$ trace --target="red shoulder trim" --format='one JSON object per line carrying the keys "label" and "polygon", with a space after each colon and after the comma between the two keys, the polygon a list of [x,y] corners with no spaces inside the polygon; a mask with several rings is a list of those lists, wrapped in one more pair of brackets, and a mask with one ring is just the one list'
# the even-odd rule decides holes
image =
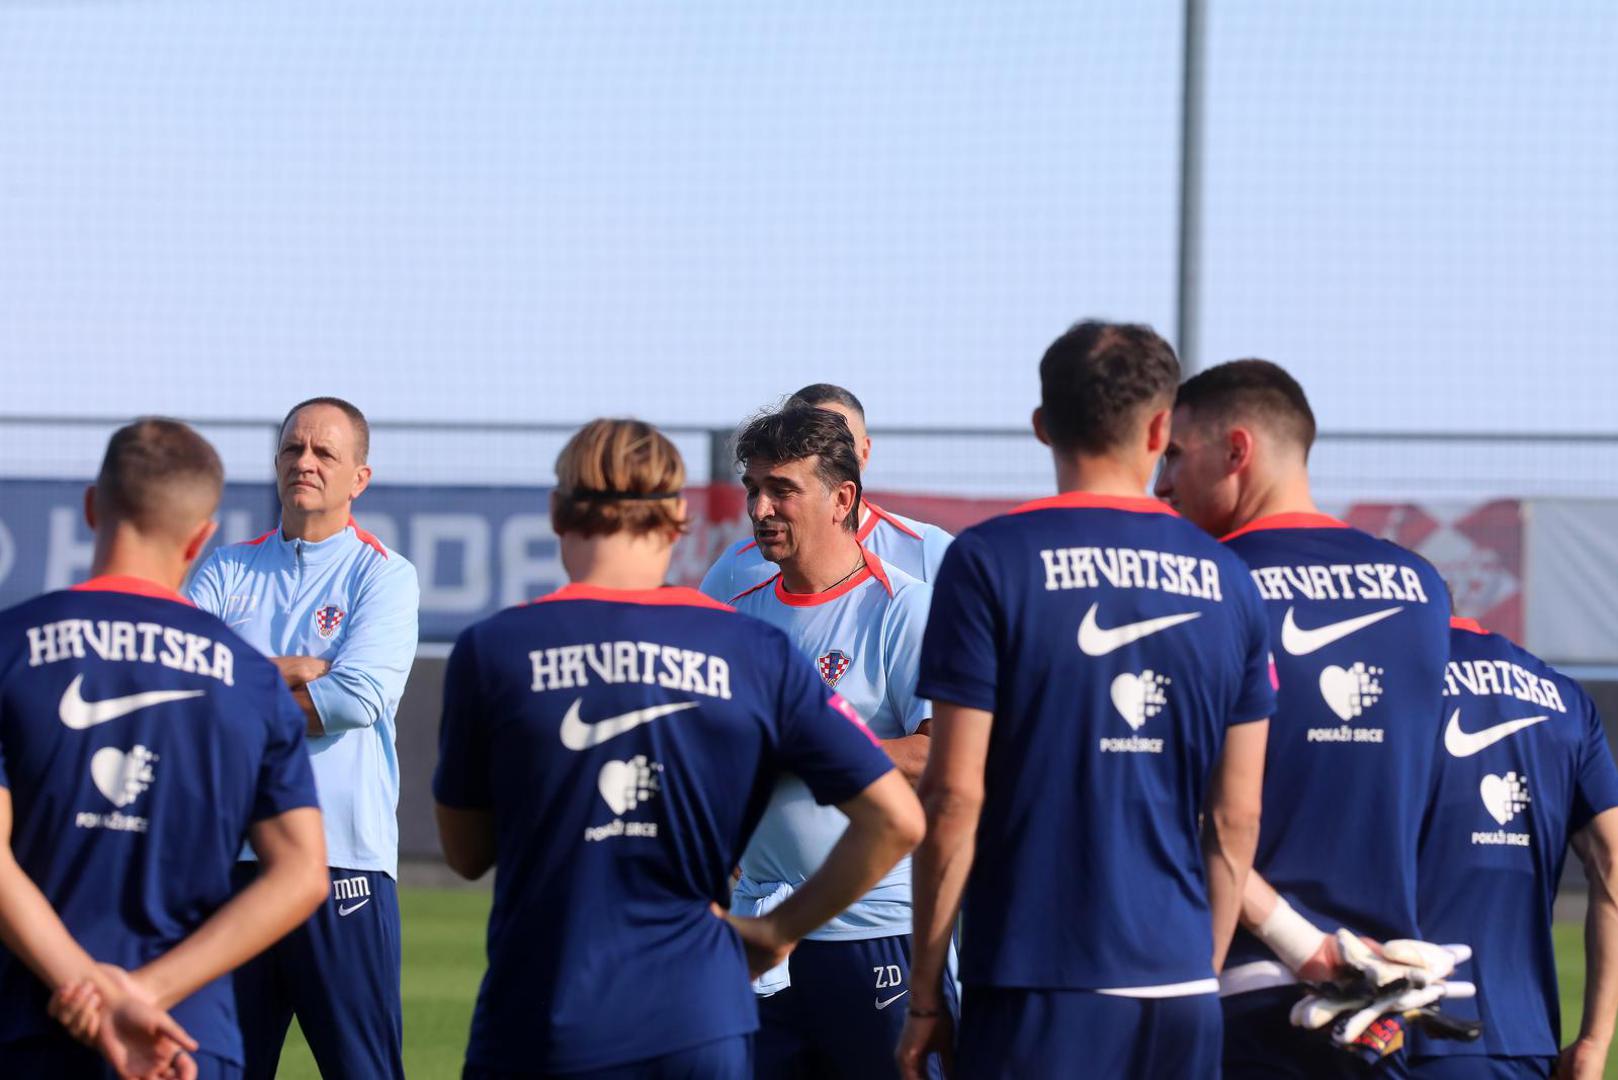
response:
{"label": "red shoulder trim", "polygon": [[733,554],[733,557],[741,554],[757,547],[757,540],[750,540],[737,549]]}
{"label": "red shoulder trim", "polygon": [[828,590],[812,594],[799,594],[786,592],[780,574],[774,580],[776,598],[787,605],[797,607],[817,606],[845,595],[866,581],[874,578],[879,581],[891,598],[893,589],[878,557],[862,547],[863,567],[849,578]]}
{"label": "red shoulder trim", "polygon": [[1283,529],[1346,529],[1352,526],[1327,514],[1303,512],[1288,512],[1269,515],[1256,519],[1219,539],[1224,542],[1252,532]]}
{"label": "red shoulder trim", "polygon": [[277,534],[279,527],[278,526],[253,539],[238,542],[238,546],[256,546],[261,545]]}
{"label": "red shoulder trim", "polygon": [[731,606],[715,600],[696,590],[684,587],[668,586],[646,590],[616,589],[577,583],[570,583],[550,594],[533,600],[534,604],[559,601],[582,600],[661,606],[685,606],[730,611],[734,610]]}
{"label": "red shoulder trim", "polygon": [[1012,509],[1010,513],[1016,514],[1048,509],[1109,509],[1143,513],[1155,513],[1179,516],[1168,504],[1146,496],[1118,496],[1093,494],[1080,491],[1066,492],[1025,503]]}
{"label": "red shoulder trim", "polygon": [[870,510],[873,519],[879,518],[887,524],[897,529],[904,534],[918,540],[923,540],[922,536],[899,520],[895,516],[869,501],[865,501],[864,505]]}
{"label": "red shoulder trim", "polygon": [[191,601],[171,589],[146,579],[121,575],[101,575],[70,587],[74,591],[89,591],[116,592],[172,601],[194,607]]}
{"label": "red shoulder trim", "polygon": [[356,521],[351,517],[348,522],[348,527],[353,529],[358,539],[363,543],[370,547],[385,559],[389,556],[383,544],[371,533],[359,527]]}
{"label": "red shoulder trim", "polygon": [[740,600],[752,594],[770,586],[776,582],[780,576],[778,572],[777,574],[735,596],[728,603],[734,605]]}
{"label": "red shoulder trim", "polygon": [[1481,635],[1486,635],[1490,632],[1480,625],[1476,620],[1460,617],[1451,617],[1450,622],[1451,628],[1470,632]]}

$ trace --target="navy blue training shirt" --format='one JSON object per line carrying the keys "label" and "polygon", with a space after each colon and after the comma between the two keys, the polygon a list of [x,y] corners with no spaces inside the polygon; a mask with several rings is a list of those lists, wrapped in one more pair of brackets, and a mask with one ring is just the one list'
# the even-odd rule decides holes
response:
{"label": "navy blue training shirt", "polygon": [[[96,959],[132,970],[166,952],[191,933],[231,897],[230,874],[251,824],[318,802],[304,741],[305,720],[273,665],[216,619],[169,590],[134,578],[101,577],[71,590],[49,593],[0,613],[0,784],[10,789],[14,819],[11,847],[21,867],[40,888],[76,940]],[[228,975],[201,988],[170,1011],[207,1053],[240,1064],[243,1049]],[[60,1029],[46,1014],[47,988],[11,953],[0,949],[0,1060],[6,1043]]]}
{"label": "navy blue training shirt", "polygon": [[[1445,663],[1449,647],[1449,601],[1437,570],[1418,555],[1324,515],[1299,513],[1263,517],[1223,539],[1246,562],[1268,612],[1278,681],[1277,708],[1270,728],[1263,796],[1264,817],[1254,867],[1303,915],[1328,933],[1342,927],[1380,939],[1416,937],[1416,847],[1433,768]],[[1238,929],[1227,967],[1274,957],[1250,932]]]}
{"label": "navy blue training shirt", "polygon": [[1467,619],[1452,620],[1443,705],[1444,727],[1434,794],[1422,832],[1419,859],[1420,925],[1428,940],[1472,945],[1474,958],[1453,976],[1477,984],[1478,997],[1445,1002],[1446,1012],[1483,1020],[1483,1035],[1476,1043],[1415,1037],[1412,1055],[1554,1056],[1558,1053],[1561,1016],[1552,929],[1552,910],[1569,839],[1597,815],[1618,805],[1618,775],[1599,715],[1581,686],[1523,649]]}
{"label": "navy blue training shirt", "polygon": [[1148,498],[1111,498],[1072,493],[1041,500],[966,530],[949,549],[939,572],[923,647],[919,695],[994,713],[976,854],[963,901],[961,976],[964,984],[1055,989],[1146,989],[1160,996],[1213,991],[1212,934],[1199,826],[1209,774],[1223,747],[1227,726],[1268,718],[1274,704],[1263,610],[1240,561],[1166,506]]}
{"label": "navy blue training shirt", "polygon": [[479,1067],[540,1073],[582,1071],[639,1061],[757,1029],[757,1011],[739,938],[708,906],[728,903],[730,878],[782,772],[795,773],[822,804],[843,803],[890,770],[893,764],[858,718],[780,631],[694,591],[675,588],[636,592],[570,585],[534,604],[506,610],[465,630],[448,661],[435,795],[443,806],[492,811],[497,843],[495,892],[487,939],[489,966],[477,1002],[466,1060]]}

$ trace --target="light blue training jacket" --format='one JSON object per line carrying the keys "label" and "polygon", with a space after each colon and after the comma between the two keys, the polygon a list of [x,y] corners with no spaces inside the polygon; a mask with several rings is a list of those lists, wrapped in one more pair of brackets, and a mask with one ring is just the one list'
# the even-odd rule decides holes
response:
{"label": "light blue training jacket", "polygon": [[185,592],[199,608],[218,616],[240,636],[268,656],[308,655],[330,661],[331,671],[308,685],[326,734],[308,740],[324,820],[329,867],[382,872],[397,877],[399,772],[396,749],[396,713],[417,649],[419,588],[413,565],[351,521],[344,531],[317,543],[285,539],[280,527],[253,540],[217,549],[197,568]]}

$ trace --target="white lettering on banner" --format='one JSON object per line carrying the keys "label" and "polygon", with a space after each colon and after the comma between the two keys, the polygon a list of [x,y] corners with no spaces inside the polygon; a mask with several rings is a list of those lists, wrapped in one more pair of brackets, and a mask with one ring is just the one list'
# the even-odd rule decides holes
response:
{"label": "white lettering on banner", "polygon": [[377,538],[383,545],[392,550],[404,552],[401,540],[399,527],[393,516],[385,513],[365,512],[356,515],[358,524]]}
{"label": "white lettering on banner", "polygon": [[[459,614],[476,614],[489,607],[492,591],[489,561],[490,529],[488,519],[476,513],[412,515],[410,519],[410,556],[418,570],[422,609]],[[439,556],[442,548],[452,545],[459,550],[460,585],[441,584],[448,575],[441,572]]]}
{"label": "white lettering on banner", "polygon": [[94,548],[93,539],[79,540],[79,528],[82,522],[82,509],[54,506],[49,512],[48,519],[44,590],[53,591],[65,588],[87,577],[92,563]]}
{"label": "white lettering on banner", "polygon": [[4,582],[9,575],[15,563],[16,548],[12,534],[3,521],[0,521],[0,583]]}
{"label": "white lettering on banner", "polygon": [[[560,561],[560,552],[548,514],[513,514],[501,527],[499,540],[501,581],[499,603],[503,607],[519,604],[551,590],[565,576]],[[539,554],[534,551],[535,544],[547,544],[550,549],[549,554]]]}

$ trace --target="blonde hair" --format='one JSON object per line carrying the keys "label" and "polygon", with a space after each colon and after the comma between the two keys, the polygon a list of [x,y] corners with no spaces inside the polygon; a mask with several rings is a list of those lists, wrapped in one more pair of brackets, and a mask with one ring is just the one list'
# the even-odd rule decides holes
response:
{"label": "blonde hair", "polygon": [[653,426],[639,420],[602,418],[589,422],[570,438],[556,460],[557,485],[552,497],[552,527],[557,534],[571,533],[587,536],[607,535],[623,531],[641,535],[662,531],[683,534],[689,523],[680,515],[679,496],[685,480],[684,463],[675,445]]}

